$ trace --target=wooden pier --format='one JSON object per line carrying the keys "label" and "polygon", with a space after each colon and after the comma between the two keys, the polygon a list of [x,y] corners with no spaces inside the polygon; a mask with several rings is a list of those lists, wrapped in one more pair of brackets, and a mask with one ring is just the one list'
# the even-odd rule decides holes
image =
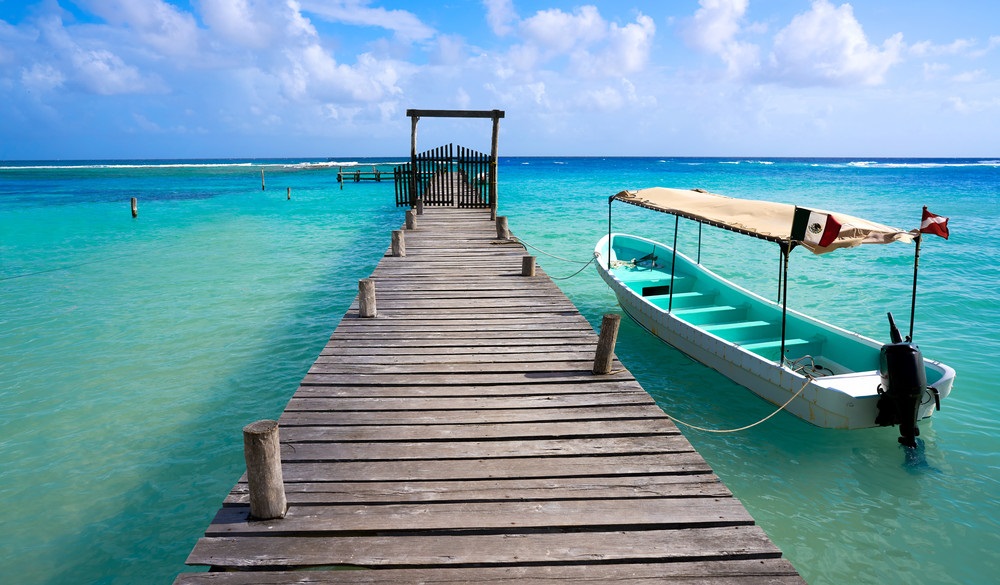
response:
{"label": "wooden pier", "polygon": [[214,572],[180,574],[175,584],[346,583],[513,583],[533,585],[563,583],[804,583],[795,570],[629,372],[616,360],[609,375],[592,374],[598,335],[539,267],[535,276],[522,276],[523,247],[511,240],[499,240],[489,209],[430,208],[417,217],[414,229],[405,230],[405,257],[384,256],[374,271],[377,316],[362,319],[355,301],[280,417],[281,458],[288,509],[284,519],[250,522],[246,476],[237,484],[186,562],[210,567]]}

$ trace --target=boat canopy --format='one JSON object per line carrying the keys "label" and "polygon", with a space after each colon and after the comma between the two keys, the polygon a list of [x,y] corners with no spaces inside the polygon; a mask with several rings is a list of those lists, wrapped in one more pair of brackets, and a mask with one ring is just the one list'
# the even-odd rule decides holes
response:
{"label": "boat canopy", "polygon": [[810,213],[831,216],[839,225],[839,234],[824,246],[804,239],[797,239],[792,236],[796,210],[803,211],[794,205],[760,200],[737,199],[696,189],[690,190],[660,187],[654,187],[633,191],[623,191],[611,198],[638,206],[702,222],[717,227],[770,241],[800,244],[816,254],[827,253],[840,248],[856,247],[862,244],[884,244],[898,241],[913,242],[913,233],[841,213],[809,208]]}

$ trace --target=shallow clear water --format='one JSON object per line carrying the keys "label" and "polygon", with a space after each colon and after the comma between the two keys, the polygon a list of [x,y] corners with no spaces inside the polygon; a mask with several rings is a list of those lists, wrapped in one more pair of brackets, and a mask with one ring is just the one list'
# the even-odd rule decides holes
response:
{"label": "shallow clear water", "polygon": [[[356,293],[357,280],[370,274],[404,215],[393,206],[392,183],[336,185],[334,167],[297,161],[220,161],[191,165],[171,163],[50,165],[30,170],[0,163],[0,428],[0,503],[0,575],[18,575],[21,582],[168,582],[184,567],[183,560],[242,471],[241,428],[245,423],[278,415]],[[622,189],[658,185],[700,187],[732,196],[770,198],[836,209],[908,228],[918,225],[921,205],[950,218],[951,240],[926,237],[922,250],[915,338],[925,353],[959,371],[953,394],[933,420],[920,423],[922,448],[910,456],[895,443],[895,428],[847,432],[818,429],[782,413],[751,431],[720,435],[685,429],[688,437],[810,583],[984,583],[1000,571],[1000,414],[990,362],[1000,354],[999,246],[990,233],[1000,219],[1000,162],[963,161],[513,158],[500,161],[500,205],[515,234],[546,252],[586,262],[607,225],[608,197]],[[913,246],[902,245],[837,253],[821,258],[792,254],[790,305],[881,340],[887,338],[885,311],[908,321]],[[617,353],[668,413],[699,426],[732,429],[765,417],[773,407],[651,337],[625,318]],[[778,255],[772,245],[706,229],[702,262],[763,294],[773,297]],[[557,281],[592,323],[618,305],[591,267],[571,279]],[[673,219],[616,203],[613,229],[663,240],[673,238]],[[537,253],[540,265],[554,277],[570,276],[581,266]],[[680,249],[693,250],[698,227],[681,221]],[[139,197],[139,218],[128,213],[131,196]],[[259,189],[262,164],[269,188]]]}

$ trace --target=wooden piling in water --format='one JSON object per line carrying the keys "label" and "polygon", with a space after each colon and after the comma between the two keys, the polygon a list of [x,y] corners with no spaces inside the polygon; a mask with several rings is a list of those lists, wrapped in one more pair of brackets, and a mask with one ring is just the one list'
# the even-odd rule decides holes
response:
{"label": "wooden piling in water", "polygon": [[391,250],[391,255],[394,257],[406,257],[405,244],[404,231],[399,230],[392,231]]}
{"label": "wooden piling in water", "polygon": [[524,256],[522,259],[522,276],[532,277],[535,276],[536,256]]}
{"label": "wooden piling in water", "polygon": [[278,428],[278,422],[271,420],[261,420],[243,427],[244,448],[249,491],[250,517],[259,520],[270,520],[284,517],[287,507],[282,474]]}
{"label": "wooden piling in water", "polygon": [[290,200],[291,198],[291,188],[289,187],[287,187],[287,200]]}
{"label": "wooden piling in water", "polygon": [[497,238],[503,240],[510,240],[510,233],[508,225],[508,220],[506,216],[497,216],[496,219],[496,226]]}
{"label": "wooden piling in water", "polygon": [[375,289],[375,282],[370,278],[366,278],[359,281],[359,313],[362,318],[373,318],[377,315]]}
{"label": "wooden piling in water", "polygon": [[265,189],[265,174],[264,169],[261,169],[261,186],[263,192]]}
{"label": "wooden piling in water", "polygon": [[133,218],[136,218],[138,213],[137,208],[137,198],[132,196],[131,201],[131,214]]}
{"label": "wooden piling in water", "polygon": [[607,374],[611,373],[611,369],[621,316],[617,314],[610,313],[604,315],[602,321],[595,358],[593,370],[593,374]]}

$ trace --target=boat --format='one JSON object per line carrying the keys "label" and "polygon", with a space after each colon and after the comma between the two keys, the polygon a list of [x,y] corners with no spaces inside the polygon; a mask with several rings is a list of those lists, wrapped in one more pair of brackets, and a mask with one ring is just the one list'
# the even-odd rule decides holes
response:
{"label": "boat", "polygon": [[[817,255],[864,244],[917,241],[919,254],[920,232],[909,232],[848,215],[774,202],[731,198],[705,191],[658,187],[621,192],[609,199],[609,231],[596,245],[594,252],[598,272],[616,296],[623,311],[639,325],[677,349],[788,412],[821,428],[854,429],[900,425],[900,444],[916,447],[917,421],[929,417],[950,394],[956,371],[944,364],[924,357],[912,341],[912,314],[909,334],[904,341],[889,313],[890,342],[886,344],[787,308],[788,256],[794,249],[805,248]],[[734,283],[707,268],[699,261],[677,251],[677,222],[681,217],[695,222],[702,224],[777,243],[780,251],[778,302],[768,299]],[[675,216],[673,246],[642,237],[611,231],[611,206],[615,200]],[[916,263],[913,300],[915,304]]]}

